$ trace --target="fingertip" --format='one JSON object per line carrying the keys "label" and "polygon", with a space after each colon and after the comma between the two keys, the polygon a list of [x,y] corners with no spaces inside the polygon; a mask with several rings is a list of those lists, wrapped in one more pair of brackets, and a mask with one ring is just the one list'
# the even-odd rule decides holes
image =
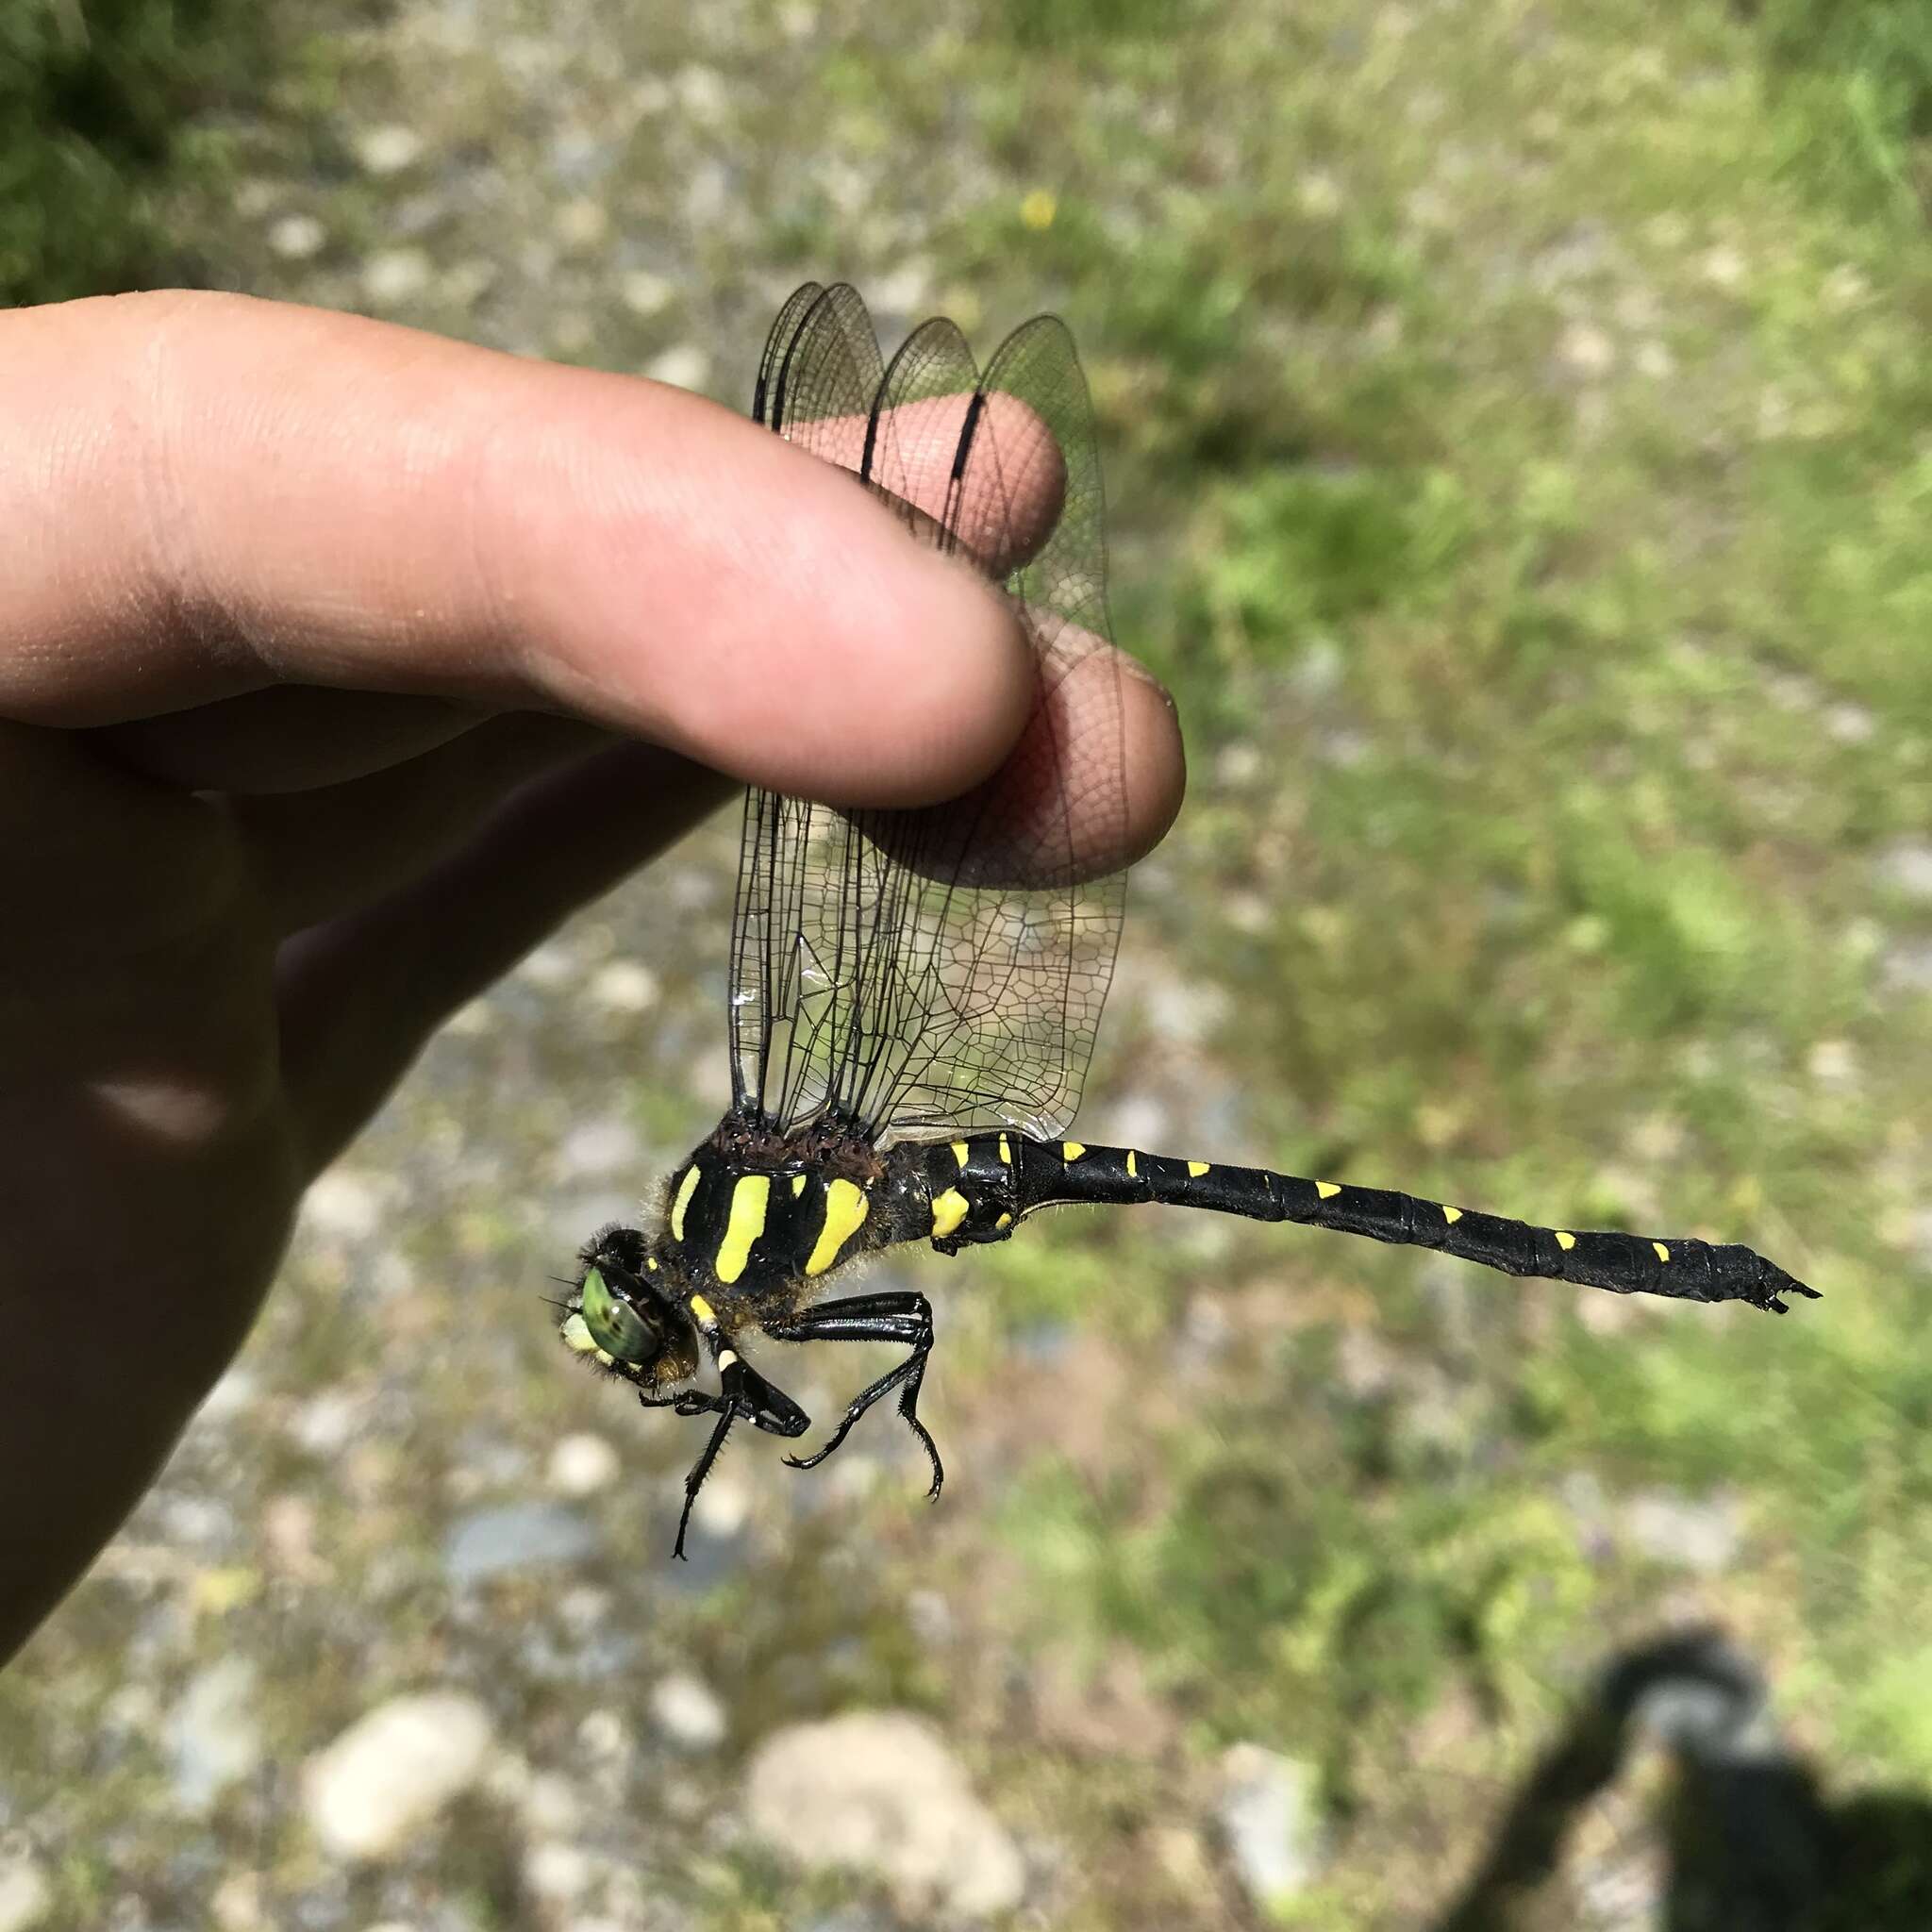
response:
{"label": "fingertip", "polygon": [[1123,752],[1125,765],[1127,813],[1124,864],[1136,863],[1160,842],[1177,817],[1187,791],[1186,754],[1175,704],[1169,691],[1138,662],[1122,655]]}
{"label": "fingertip", "polygon": [[913,807],[953,799],[997,770],[1021,736],[1037,702],[1038,668],[1034,651],[1012,603],[966,563],[908,545],[904,580],[891,586],[898,609],[880,625],[877,639],[886,641],[875,682],[861,695],[879,738],[873,769],[863,776],[870,794],[851,802],[884,807]]}

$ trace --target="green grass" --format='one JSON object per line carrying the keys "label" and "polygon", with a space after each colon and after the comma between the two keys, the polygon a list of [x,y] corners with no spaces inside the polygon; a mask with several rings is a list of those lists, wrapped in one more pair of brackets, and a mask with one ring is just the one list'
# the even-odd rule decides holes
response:
{"label": "green grass", "polygon": [[158,202],[191,174],[205,175],[220,165],[221,142],[195,119],[261,85],[270,48],[260,10],[239,0],[17,0],[0,11],[0,306],[56,300],[195,277],[194,251],[168,234]]}
{"label": "green grass", "polygon": [[[1124,267],[1083,209],[1105,187],[1075,174],[1038,250],[1071,311],[1108,317],[1097,383],[1116,442],[1132,640],[1175,685],[1197,769],[1170,934],[1231,987],[1257,1142],[1240,1151],[1503,1208],[1753,1240],[1827,1291],[1792,1319],[1616,1307],[1596,1322],[1560,1294],[1479,1282],[1448,1289],[1416,1257],[1242,1235],[1234,1276],[1319,1309],[1104,1487],[1045,1461],[1003,1518],[1051,1604],[1045,1623],[1135,1645],[1210,1736],[1256,1736],[1318,1760],[1344,1811],[1397,1810],[1418,1724],[1473,1696],[1529,1749],[1580,1663],[1641,1622],[1660,1578],[1642,1557],[1586,1561],[1560,1487],[1581,1470],[1616,1496],[1654,1488],[1739,1498],[1746,1552],[1706,1597],[1783,1672],[1784,1710],[1826,1744],[1833,1777],[1932,1781],[1917,1602],[1932,1591],[1932,1374],[1923,1343],[1932,1271],[1907,1223],[1923,1203],[1932,1028],[1925,997],[1883,991],[1878,959],[1927,923],[1874,888],[1874,855],[1932,826],[1926,464],[1932,404],[1922,354],[1929,258],[1920,205],[1932,40],[1924,9],[1767,7],[1758,19],[1628,5],[1560,11],[1531,32],[1506,8],[1417,19],[1398,45],[1350,32],[1343,8],[1296,9],[1293,58],[1233,28],[1184,51],[1161,175],[1214,125],[1221,163],[1156,245]],[[1346,1277],[1380,1294],[1390,1386],[1351,1396],[1332,1366],[1359,1312],[1326,1310]],[[1352,1864],[1352,1910],[1390,1910],[1410,1880]],[[984,271],[1011,231],[996,212],[958,241],[961,275]],[[1246,745],[1266,775],[1224,802],[1217,761]],[[1452,1390],[1440,1433],[1410,1441],[1404,1410]],[[1424,75],[1440,105],[1424,126],[1402,111]],[[1275,111],[1213,117],[1241,89]],[[1264,924],[1224,910],[1259,896]]]}

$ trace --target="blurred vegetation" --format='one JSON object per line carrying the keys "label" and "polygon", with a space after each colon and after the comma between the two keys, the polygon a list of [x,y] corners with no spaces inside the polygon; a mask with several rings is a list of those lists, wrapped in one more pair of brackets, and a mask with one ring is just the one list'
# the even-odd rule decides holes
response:
{"label": "blurred vegetation", "polygon": [[157,198],[182,170],[209,166],[218,144],[206,119],[218,105],[260,89],[269,57],[268,9],[245,0],[12,0],[0,10],[0,304],[58,300],[191,277],[192,257],[157,218]]}

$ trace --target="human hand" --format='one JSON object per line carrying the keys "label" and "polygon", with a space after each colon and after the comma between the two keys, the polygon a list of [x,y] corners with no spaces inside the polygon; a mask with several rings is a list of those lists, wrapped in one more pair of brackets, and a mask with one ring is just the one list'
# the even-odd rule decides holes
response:
{"label": "human hand", "polygon": [[[1033,700],[1028,654],[1009,609],[966,569],[918,547],[890,512],[834,471],[720,407],[658,384],[539,364],[358,319],[222,296],[170,293],[99,300],[0,315],[0,1659],[19,1644],[114,1531],[244,1337],[277,1264],[303,1189],[363,1124],[435,1028],[578,908],[661,850],[746,781],[841,805],[917,805],[955,795],[1000,763]],[[1181,755],[1171,711],[1141,680],[1127,679],[1128,860],[1158,839],[1178,802]]]}

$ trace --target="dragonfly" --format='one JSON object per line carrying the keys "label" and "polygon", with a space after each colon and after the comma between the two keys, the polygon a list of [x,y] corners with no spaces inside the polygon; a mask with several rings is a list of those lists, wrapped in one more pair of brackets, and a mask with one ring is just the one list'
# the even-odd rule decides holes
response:
{"label": "dragonfly", "polygon": [[1125,805],[1122,676],[1108,610],[1102,483],[1094,415],[1071,334],[1057,317],[1039,316],[1009,335],[982,372],[952,321],[926,321],[885,362],[866,307],[851,286],[807,283],[780,309],[762,352],[752,409],[757,423],[852,475],[922,543],[977,570],[1010,600],[1036,671],[1031,716],[1006,763],[966,795],[938,808],[841,810],[756,788],[746,794],[730,942],[727,1017],[732,1101],[713,1132],[669,1175],[645,1226],[607,1225],[583,1246],[559,1324],[565,1345],[634,1389],[641,1405],[712,1423],[686,1483],[674,1556],[683,1557],[694,1503],[735,1424],[793,1441],[811,1426],[802,1407],[746,1357],[753,1341],[893,1343],[905,1354],[854,1397],[821,1448],[785,1461],[810,1470],[836,1453],[866,1412],[890,1397],[925,1453],[936,1500],[944,1468],[918,1406],[936,1336],[929,1299],[913,1289],[827,1294],[836,1275],[883,1250],[922,1241],[944,1255],[1011,1238],[1032,1214],[1060,1206],[1161,1204],[1328,1229],[1440,1253],[1519,1277],[1774,1311],[1817,1292],[1749,1247],[1693,1238],[1545,1226],[1382,1188],[1071,1139],[1123,925]]}

